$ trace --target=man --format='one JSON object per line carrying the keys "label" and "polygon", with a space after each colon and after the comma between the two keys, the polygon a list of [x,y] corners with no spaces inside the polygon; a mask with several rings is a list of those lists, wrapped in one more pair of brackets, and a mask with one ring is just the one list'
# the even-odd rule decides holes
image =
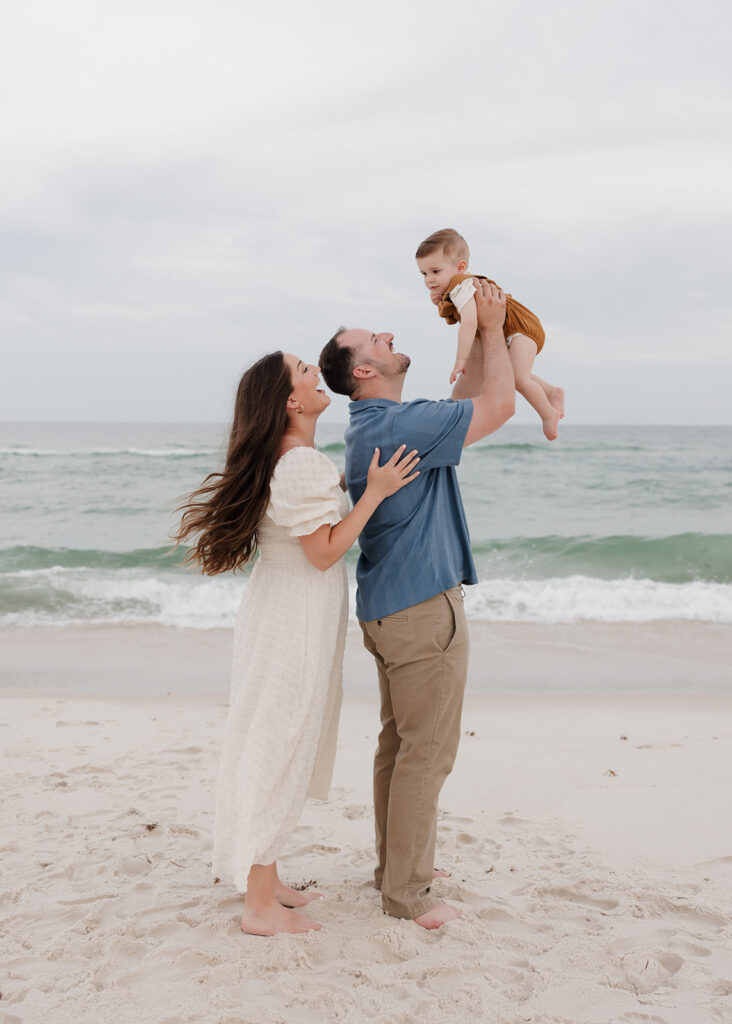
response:
{"label": "man", "polygon": [[357,612],[365,645],[377,662],[381,700],[381,728],[374,765],[374,792],[377,864],[374,884],[381,889],[383,909],[393,916],[412,919],[424,928],[436,928],[460,914],[431,894],[439,792],[456,759],[469,646],[460,584],[477,582],[465,517],[455,471],[463,449],[501,427],[514,412],[514,379],[502,330],[506,295],[489,282],[476,280],[479,336],[473,347],[475,352],[452,394],[457,400],[400,402],[410,358],[393,350],[393,334],[342,328],[324,347],[319,360],[323,377],[333,392],[350,395],[350,425],[346,432],[346,482],[354,503],[363,492],[374,447],[388,454],[403,443],[419,451],[419,478],[383,502],[359,537]]}

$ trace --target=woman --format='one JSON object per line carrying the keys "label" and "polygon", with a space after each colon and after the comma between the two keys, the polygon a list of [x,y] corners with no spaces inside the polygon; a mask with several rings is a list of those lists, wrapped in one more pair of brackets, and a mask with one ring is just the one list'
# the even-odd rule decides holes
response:
{"label": "woman", "polygon": [[342,555],[349,549],[380,502],[416,477],[416,451],[404,456],[404,445],[380,468],[377,448],[369,470],[367,490],[350,513],[336,467],[314,447],[315,425],[330,400],[318,386],[319,368],[277,351],[259,360],[244,374],[239,385],[225,468],[209,476],[184,506],[177,541],[198,537],[187,559],[197,560],[206,575],[239,568],[260,551],[236,619],[230,705],[221,760],[214,833],[213,871],[247,893],[241,927],[248,933],[262,935],[318,929],[320,925],[288,908],[304,906],[315,895],[299,893],[280,881],[275,860],[298,819],[307,796],[326,799],[332,774],[341,697],[342,660],[347,616],[347,581]]}

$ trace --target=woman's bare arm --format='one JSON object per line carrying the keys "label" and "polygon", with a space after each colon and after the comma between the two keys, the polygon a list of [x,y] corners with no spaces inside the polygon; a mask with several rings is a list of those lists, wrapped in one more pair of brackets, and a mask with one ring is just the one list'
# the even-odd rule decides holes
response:
{"label": "woman's bare arm", "polygon": [[325,524],[312,534],[298,538],[308,559],[315,568],[324,571],[331,567],[354,543],[375,510],[383,500],[415,479],[418,474],[416,467],[419,460],[416,449],[404,456],[406,445],[402,445],[383,466],[379,467],[379,448],[375,449],[368,473],[366,490],[354,507],[341,521],[333,526]]}

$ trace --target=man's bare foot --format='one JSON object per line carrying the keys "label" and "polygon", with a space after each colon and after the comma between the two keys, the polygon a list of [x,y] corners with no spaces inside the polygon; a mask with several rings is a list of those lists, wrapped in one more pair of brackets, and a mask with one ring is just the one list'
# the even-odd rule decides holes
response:
{"label": "man's bare foot", "polygon": [[553,407],[553,411],[551,415],[546,418],[542,419],[543,432],[546,438],[551,441],[557,439],[557,429],[559,420],[561,417],[559,410]]}
{"label": "man's bare foot", "polygon": [[422,915],[414,919],[415,923],[426,929],[435,929],[447,922],[462,917],[461,913],[457,910],[444,903],[438,903],[434,908]]}
{"label": "man's bare foot", "polygon": [[313,891],[307,892],[294,889],[278,879],[275,883],[273,893],[275,899],[282,905],[289,908],[302,907],[314,900],[322,897],[321,893]]}
{"label": "man's bare foot", "polygon": [[554,387],[548,397],[550,404],[560,412],[560,419],[564,417],[564,390],[560,387]]}
{"label": "man's bare foot", "polygon": [[241,928],[245,933],[254,935],[269,936],[280,933],[302,933],[314,930],[320,930],[321,925],[310,919],[282,906],[277,903],[273,903],[262,908],[256,913],[246,907],[241,920]]}

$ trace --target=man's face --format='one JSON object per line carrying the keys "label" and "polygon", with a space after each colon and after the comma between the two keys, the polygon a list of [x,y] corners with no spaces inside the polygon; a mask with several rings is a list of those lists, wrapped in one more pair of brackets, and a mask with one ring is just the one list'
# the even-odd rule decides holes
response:
{"label": "man's face", "polygon": [[384,377],[391,377],[406,373],[411,361],[409,356],[399,352],[394,351],[393,343],[394,335],[387,332],[376,334],[364,329],[351,328],[343,332],[338,339],[338,344],[351,348],[355,354],[354,366],[365,364],[373,367]]}
{"label": "man's face", "polygon": [[451,278],[457,274],[466,272],[467,262],[463,260],[456,260],[439,250],[417,260],[418,267],[432,298],[444,296]]}

